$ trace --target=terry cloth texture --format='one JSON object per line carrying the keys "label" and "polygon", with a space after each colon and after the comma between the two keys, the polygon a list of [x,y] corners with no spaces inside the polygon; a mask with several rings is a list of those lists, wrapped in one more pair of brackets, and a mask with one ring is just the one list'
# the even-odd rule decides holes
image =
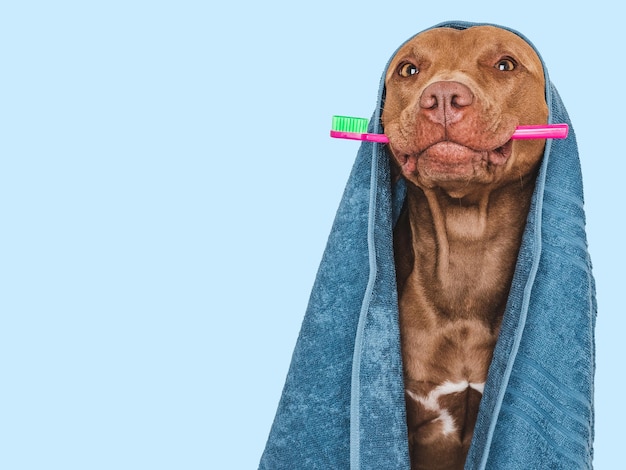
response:
{"label": "terry cloth texture", "polygon": [[[337,213],[311,295],[275,419],[260,464],[260,470],[301,469],[408,470],[409,464],[392,236],[393,226],[404,200],[404,183],[391,184],[389,158],[384,145],[362,142]],[[593,443],[593,383],[595,368],[594,334],[596,311],[595,288],[586,242],[582,179],[575,135],[564,106],[546,71],[546,97],[550,113],[549,123],[570,123],[568,139],[547,141],[499,337],[484,392],[465,469],[592,469]],[[370,124],[370,132],[381,132],[380,115],[384,99],[384,72],[376,109]],[[463,29],[477,25],[463,22],[450,22],[435,26]]]}

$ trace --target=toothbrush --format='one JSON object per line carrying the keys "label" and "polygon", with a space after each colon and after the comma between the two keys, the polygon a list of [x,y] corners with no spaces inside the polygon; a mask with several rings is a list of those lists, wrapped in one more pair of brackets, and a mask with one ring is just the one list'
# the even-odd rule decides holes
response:
{"label": "toothbrush", "polygon": [[[367,133],[368,120],[364,118],[360,118],[344,116],[333,116],[332,121],[332,127],[330,133],[330,137],[381,143],[388,143],[389,139],[385,134],[379,134]],[[567,137],[569,128],[567,124],[548,124],[544,125],[526,125],[518,126],[511,137],[511,139],[545,139],[549,138],[558,139],[563,139]]]}

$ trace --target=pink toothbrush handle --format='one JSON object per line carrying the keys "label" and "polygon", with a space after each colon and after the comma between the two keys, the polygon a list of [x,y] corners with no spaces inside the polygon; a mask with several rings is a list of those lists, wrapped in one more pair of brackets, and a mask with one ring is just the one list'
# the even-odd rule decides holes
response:
{"label": "pink toothbrush handle", "polygon": [[[520,140],[525,139],[545,139],[549,138],[558,139],[563,139],[567,137],[569,128],[567,124],[552,124],[548,125],[528,125],[518,126],[510,139]],[[381,143],[389,143],[388,137],[384,134],[356,133],[330,130],[330,136],[336,138],[374,142]]]}
{"label": "pink toothbrush handle", "polygon": [[510,139],[548,139],[546,138],[562,139],[567,137],[569,128],[567,124],[553,124],[549,125],[532,125],[518,126]]}
{"label": "pink toothbrush handle", "polygon": [[388,143],[389,141],[388,137],[383,134],[359,133],[346,132],[340,131],[332,131],[331,129],[330,133],[331,137],[345,139],[367,141],[371,142],[384,143]]}

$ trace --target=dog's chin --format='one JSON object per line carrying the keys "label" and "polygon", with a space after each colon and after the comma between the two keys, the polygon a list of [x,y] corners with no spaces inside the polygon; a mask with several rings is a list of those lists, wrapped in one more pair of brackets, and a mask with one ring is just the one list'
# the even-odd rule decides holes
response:
{"label": "dog's chin", "polygon": [[433,186],[439,183],[448,183],[461,182],[465,184],[472,183],[486,183],[492,181],[497,168],[501,167],[510,159],[512,152],[512,141],[508,140],[504,145],[488,150],[478,150],[450,141],[442,141],[434,144],[419,152],[413,153],[401,153],[393,151],[394,156],[400,165],[404,176],[411,181]]}

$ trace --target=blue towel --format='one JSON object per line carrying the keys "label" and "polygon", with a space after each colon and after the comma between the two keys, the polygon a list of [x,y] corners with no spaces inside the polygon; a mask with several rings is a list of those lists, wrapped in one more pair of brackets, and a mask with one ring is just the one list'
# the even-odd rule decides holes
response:
{"label": "blue towel", "polygon": [[[391,184],[389,158],[383,145],[362,142],[337,213],[311,295],[278,408],[260,464],[262,470],[297,469],[408,470],[409,463],[392,236],[392,229],[406,194],[403,181]],[[482,399],[466,469],[592,469],[593,445],[593,383],[595,368],[594,332],[596,312],[595,289],[586,240],[582,182],[576,139],[571,125],[568,139],[547,141],[500,333]],[[571,123],[561,100],[546,72],[546,98],[550,112],[549,123]],[[381,132],[380,117],[384,96],[384,73],[369,131]],[[434,26],[464,29],[475,24],[454,22]]]}

